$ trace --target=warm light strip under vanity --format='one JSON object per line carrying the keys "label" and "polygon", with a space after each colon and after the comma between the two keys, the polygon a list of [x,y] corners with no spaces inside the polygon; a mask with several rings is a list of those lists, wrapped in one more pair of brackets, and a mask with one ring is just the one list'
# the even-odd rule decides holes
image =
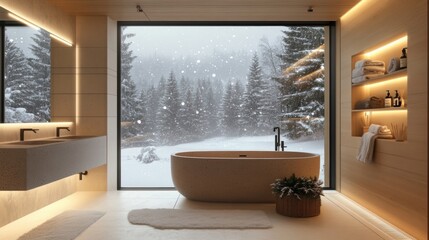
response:
{"label": "warm light strip under vanity", "polygon": [[18,141],[19,137],[20,129],[24,128],[39,129],[36,134],[28,134],[26,138],[28,139],[47,138],[55,136],[55,131],[56,127],[67,127],[73,131],[74,131],[75,126],[74,122],[50,122],[38,123],[35,122],[31,123],[0,123],[0,143]]}
{"label": "warm light strip under vanity", "polygon": [[[1,123],[0,126],[0,132],[5,131],[15,131],[16,129],[25,128],[32,128],[45,129],[49,129],[57,127],[68,127],[73,128],[74,124],[73,122],[48,122],[44,123]],[[0,136],[0,141],[2,141],[2,139]],[[3,141],[5,141],[4,138]]]}
{"label": "warm light strip under vanity", "polygon": [[[39,30],[42,28],[29,21],[22,17],[17,15],[10,12],[7,14],[12,18],[24,24],[37,30]],[[55,39],[68,46],[73,46],[73,43],[61,37],[56,34],[52,33],[50,33],[50,36]]]}

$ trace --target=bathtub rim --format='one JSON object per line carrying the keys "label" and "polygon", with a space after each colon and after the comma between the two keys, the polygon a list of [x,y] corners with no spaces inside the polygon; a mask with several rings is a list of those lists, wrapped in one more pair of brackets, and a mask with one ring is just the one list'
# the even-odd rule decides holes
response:
{"label": "bathtub rim", "polygon": [[[267,159],[274,160],[279,159],[277,160],[286,159],[305,159],[309,158],[320,157],[320,154],[312,153],[308,152],[288,151],[267,151],[263,150],[257,151],[253,150],[247,151],[249,150],[237,150],[223,151],[215,150],[213,151],[209,150],[205,150],[203,151],[189,151],[177,152],[173,154],[171,154],[171,157],[179,158],[196,159],[214,160],[227,159],[243,159],[250,160]],[[270,157],[228,157],[216,156],[212,157],[202,156],[197,156],[179,155],[177,154],[194,153],[208,153],[211,152],[240,152],[247,153],[251,152],[255,153],[260,153],[264,152],[271,153],[287,153],[291,154],[295,153],[304,154],[308,154],[305,156],[294,156]]]}

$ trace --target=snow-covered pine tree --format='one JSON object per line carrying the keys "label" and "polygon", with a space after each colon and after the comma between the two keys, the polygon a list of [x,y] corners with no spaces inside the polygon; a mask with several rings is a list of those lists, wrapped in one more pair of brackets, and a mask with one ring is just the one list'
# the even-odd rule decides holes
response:
{"label": "snow-covered pine tree", "polygon": [[205,97],[207,99],[204,101],[205,105],[205,134],[207,137],[211,137],[215,135],[218,129],[218,106],[216,103],[214,96],[213,87],[212,89],[211,83],[208,87]]}
{"label": "snow-covered pine tree", "polygon": [[245,126],[247,134],[252,135],[261,133],[265,129],[261,129],[261,125],[267,125],[263,123],[263,108],[266,106],[263,106],[263,100],[269,92],[267,82],[263,78],[262,71],[257,54],[255,53],[252,59],[252,63],[249,69],[248,82],[246,86],[246,91],[244,97],[243,122]]}
{"label": "snow-covered pine tree", "polygon": [[279,94],[279,87],[278,82],[274,81],[272,77],[280,75],[281,69],[281,59],[279,55],[281,51],[281,42],[273,44],[269,42],[267,38],[263,37],[260,41],[259,47],[261,56],[261,66],[265,73],[263,77],[267,81],[268,91],[269,94],[264,95],[264,99],[262,101],[262,105],[264,106],[263,117],[262,123],[266,125],[266,128],[270,129],[274,126],[279,126],[279,113],[280,109]]}
{"label": "snow-covered pine tree", "polygon": [[237,114],[238,119],[237,124],[238,128],[238,132],[237,135],[240,136],[244,135],[246,131],[246,127],[245,122],[243,119],[244,103],[244,95],[245,89],[241,81],[237,80],[234,85],[234,89],[232,99],[233,105],[235,106]]}
{"label": "snow-covered pine tree", "polygon": [[212,81],[212,85],[214,97],[216,104],[217,107],[218,105],[218,110],[221,110],[220,107],[222,103],[222,98],[224,94],[224,87],[222,81],[219,79],[215,79]]}
{"label": "snow-covered pine tree", "polygon": [[164,95],[166,90],[166,81],[164,77],[165,76],[162,76],[158,84],[157,89],[157,94],[161,99]]}
{"label": "snow-covered pine tree", "polygon": [[164,95],[166,85],[165,78],[162,76],[159,81],[157,87],[156,87],[152,85],[147,91],[148,100],[147,105],[148,103],[147,109],[147,126],[148,124],[147,131],[150,133],[152,133],[153,139],[151,140],[156,141],[158,140],[157,134],[159,130],[158,130],[160,126],[160,121],[158,121],[160,109],[161,109],[161,101]]}
{"label": "snow-covered pine tree", "polygon": [[324,59],[324,31],[323,27],[291,27],[284,32],[283,42],[285,51],[280,56],[283,62],[282,69],[282,75],[274,79],[280,83],[280,85],[282,112],[281,117],[284,123],[281,127],[286,130],[286,135],[291,139],[296,139],[310,135],[317,136],[318,133],[323,132],[324,118],[324,73],[323,69]]}
{"label": "snow-covered pine tree", "polygon": [[120,46],[121,50],[121,80],[126,79],[131,79],[131,70],[133,66],[132,64],[136,56],[133,55],[133,51],[130,48],[130,47],[132,43],[133,42],[128,40],[136,35],[132,33],[124,33],[126,27],[122,27],[121,42]]}
{"label": "snow-covered pine tree", "polygon": [[282,39],[284,52],[279,56],[282,61],[282,70],[283,70],[297,62],[300,59],[310,53],[324,43],[324,27],[300,26],[290,26],[287,30],[283,31],[284,35]]}
{"label": "snow-covered pine tree", "polygon": [[194,123],[195,111],[196,111],[193,105],[193,97],[191,89],[188,89],[186,93],[185,98],[181,105],[179,113],[179,120],[181,132],[181,134],[180,134],[182,142],[189,142],[194,140],[195,134],[195,128]]}
{"label": "snow-covered pine tree", "polygon": [[126,138],[134,136],[138,133],[135,125],[137,120],[139,120],[139,116],[138,107],[139,101],[135,84],[133,80],[129,79],[122,79],[121,88],[121,122],[123,123],[122,132],[122,137]]}
{"label": "snow-covered pine tree", "polygon": [[278,113],[279,115],[279,107],[280,109],[278,98],[279,97],[278,88],[276,82],[272,81],[270,77],[264,75],[263,79],[264,85],[263,83],[262,91],[263,95],[260,104],[260,111],[261,115],[258,123],[258,127],[261,134],[267,134],[271,133],[273,127],[278,126],[279,122]]}
{"label": "snow-covered pine tree", "polygon": [[237,131],[238,114],[234,111],[235,109],[232,100],[233,95],[233,91],[234,91],[232,82],[228,82],[223,98],[222,109],[222,119],[221,121],[223,128],[224,135],[231,136],[235,135],[233,131]]}
{"label": "snow-covered pine tree", "polygon": [[179,128],[179,123],[178,114],[180,107],[180,103],[178,87],[176,79],[172,70],[166,83],[165,90],[163,97],[161,101],[160,107],[158,114],[159,125],[158,134],[159,141],[165,144],[173,144],[178,142],[180,133]]}
{"label": "snow-covered pine tree", "polygon": [[235,84],[230,81],[226,87],[225,93],[222,99],[222,117],[221,122],[223,134],[227,136],[239,136],[243,131],[241,114],[242,108],[242,99],[243,89],[240,82],[238,80]]}
{"label": "snow-covered pine tree", "polygon": [[[121,122],[123,123],[122,132],[121,131],[122,138],[130,137],[136,135],[137,131],[134,125],[138,119],[138,113],[136,107],[139,101],[135,82],[131,79],[131,75],[132,63],[135,58],[133,52],[130,48],[131,42],[127,40],[136,34],[127,33],[123,33],[121,36],[121,42],[120,46],[121,50],[121,88]],[[122,27],[122,31],[126,30]]]}
{"label": "snow-covered pine tree", "polygon": [[194,140],[202,140],[205,133],[205,121],[204,106],[202,94],[202,89],[203,88],[199,87],[195,89],[194,105],[195,112],[194,116],[193,123],[195,134]]}
{"label": "snow-covered pine tree", "polygon": [[31,50],[35,58],[30,58],[29,61],[32,71],[31,75],[35,84],[36,89],[33,90],[31,98],[33,99],[33,107],[28,111],[35,114],[36,118],[35,120],[39,122],[46,122],[50,121],[50,108],[51,70],[51,40],[50,33],[46,31],[41,29],[35,35],[32,39],[34,43],[30,47]]}
{"label": "snow-covered pine tree", "polygon": [[[156,89],[153,85],[146,91],[147,98],[146,109],[146,123],[145,121],[146,126],[145,128],[148,133],[154,134],[156,133],[157,125],[157,113],[159,108],[160,99]],[[151,140],[155,140],[154,138]]]}
{"label": "snow-covered pine tree", "polygon": [[31,78],[31,70],[26,59],[24,54],[21,49],[18,48],[13,40],[5,36],[4,70],[5,102],[5,122],[35,122],[35,117],[33,113],[26,111],[34,105],[31,97],[35,88],[36,88],[35,83]]}
{"label": "snow-covered pine tree", "polygon": [[[212,83],[210,79],[198,79],[197,86],[200,96],[195,95],[201,99],[200,110],[196,109],[200,112],[199,113],[198,119],[201,120],[201,127],[200,136],[209,137],[215,132],[215,128],[217,125],[217,107],[215,102],[213,90]],[[197,107],[197,105],[193,105]]]}
{"label": "snow-covered pine tree", "polygon": [[147,119],[147,109],[148,97],[143,89],[142,89],[137,100],[137,105],[135,106],[136,110],[136,122],[135,126],[136,130],[136,133],[141,135],[146,133],[148,132]]}
{"label": "snow-covered pine tree", "polygon": [[179,82],[179,92],[180,98],[183,102],[186,99],[188,90],[191,89],[191,84],[189,78],[185,78],[182,74],[182,76]]}

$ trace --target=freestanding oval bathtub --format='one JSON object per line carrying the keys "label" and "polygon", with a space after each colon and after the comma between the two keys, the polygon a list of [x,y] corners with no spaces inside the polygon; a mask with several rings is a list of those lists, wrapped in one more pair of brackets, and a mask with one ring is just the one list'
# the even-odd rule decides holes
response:
{"label": "freestanding oval bathtub", "polygon": [[171,155],[171,167],[173,183],[176,188],[182,195],[191,200],[215,202],[274,202],[275,199],[271,192],[270,184],[276,179],[292,175],[293,173],[297,176],[318,177],[320,166],[320,156],[316,154],[301,152],[254,151],[196,151],[194,152],[181,152]]}

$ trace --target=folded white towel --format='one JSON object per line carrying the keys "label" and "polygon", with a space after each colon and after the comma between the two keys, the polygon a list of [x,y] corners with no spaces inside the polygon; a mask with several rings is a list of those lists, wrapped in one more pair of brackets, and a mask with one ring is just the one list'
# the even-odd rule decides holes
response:
{"label": "folded white towel", "polygon": [[370,74],[362,76],[352,78],[352,83],[356,84],[359,83],[363,82],[370,79],[381,75],[382,74]]}
{"label": "folded white towel", "polygon": [[355,64],[355,68],[361,68],[365,66],[383,66],[384,68],[385,64],[383,61],[378,60],[362,59],[364,60],[357,61]]}
{"label": "folded white towel", "polygon": [[388,68],[387,72],[390,73],[394,72],[398,70],[399,70],[400,66],[400,62],[399,58],[398,58],[395,57],[390,59]]}
{"label": "folded white towel", "polygon": [[[381,126],[380,126],[378,130],[377,134],[391,134],[391,130],[385,125]],[[374,123],[373,125],[375,125]]]}
{"label": "folded white towel", "polygon": [[377,138],[390,139],[394,138],[393,137],[393,135],[391,131],[387,126],[384,125],[380,127],[377,134]]}
{"label": "folded white towel", "polygon": [[352,74],[352,78],[358,77],[360,76],[372,74],[375,75],[384,75],[385,71],[385,67],[383,66],[364,66],[366,67],[357,68],[353,69]]}

